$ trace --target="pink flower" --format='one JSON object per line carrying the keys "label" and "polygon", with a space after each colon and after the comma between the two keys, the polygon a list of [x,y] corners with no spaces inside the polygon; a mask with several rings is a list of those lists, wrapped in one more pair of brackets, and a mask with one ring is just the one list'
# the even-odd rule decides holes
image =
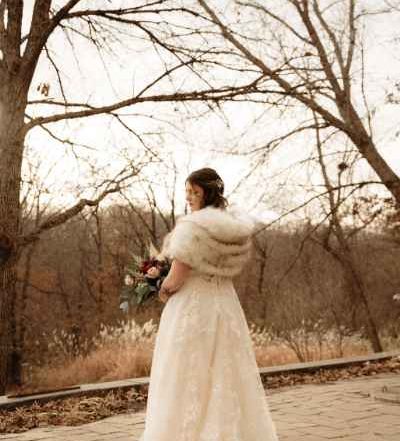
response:
{"label": "pink flower", "polygon": [[146,276],[150,278],[158,278],[160,275],[160,270],[156,267],[151,267],[151,268],[147,270]]}

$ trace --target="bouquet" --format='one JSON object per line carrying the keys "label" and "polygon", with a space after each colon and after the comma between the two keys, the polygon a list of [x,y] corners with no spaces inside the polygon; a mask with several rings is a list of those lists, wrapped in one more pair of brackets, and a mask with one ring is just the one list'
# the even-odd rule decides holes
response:
{"label": "bouquet", "polygon": [[134,255],[132,260],[126,269],[126,274],[124,278],[124,285],[122,288],[120,296],[120,308],[126,313],[132,304],[141,305],[148,302],[152,299],[156,298],[161,285],[170,270],[171,264],[166,258],[159,253],[152,244],[150,250],[144,257]]}

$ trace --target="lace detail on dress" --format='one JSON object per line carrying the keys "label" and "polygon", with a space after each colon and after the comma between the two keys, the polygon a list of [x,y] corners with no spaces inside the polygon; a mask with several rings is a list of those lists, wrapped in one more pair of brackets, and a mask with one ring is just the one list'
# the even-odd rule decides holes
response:
{"label": "lace detail on dress", "polygon": [[145,430],[140,441],[278,441],[259,373],[245,316],[234,288],[231,279],[192,275],[181,290],[169,299],[164,308],[160,321],[153,358],[146,415]]}

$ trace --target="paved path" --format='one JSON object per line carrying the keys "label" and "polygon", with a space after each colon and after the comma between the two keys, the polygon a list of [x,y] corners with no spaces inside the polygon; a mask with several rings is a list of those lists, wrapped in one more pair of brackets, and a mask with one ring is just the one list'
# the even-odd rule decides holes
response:
{"label": "paved path", "polygon": [[[382,388],[400,386],[400,375],[381,374],[373,377],[345,380],[329,384],[296,386],[267,392],[273,418],[277,426],[280,441],[319,441],[330,440],[353,441],[400,441],[400,405],[377,399],[378,395],[382,395]],[[76,427],[51,427],[36,429],[20,434],[0,435],[0,440],[26,441],[136,441],[144,429],[144,413],[128,415],[119,415],[100,421]]]}

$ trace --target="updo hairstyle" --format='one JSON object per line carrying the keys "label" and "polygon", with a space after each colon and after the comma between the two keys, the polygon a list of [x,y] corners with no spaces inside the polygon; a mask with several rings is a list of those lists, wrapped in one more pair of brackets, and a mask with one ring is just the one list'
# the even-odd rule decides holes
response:
{"label": "updo hairstyle", "polygon": [[215,170],[211,168],[206,167],[194,171],[187,177],[186,182],[188,182],[192,185],[194,184],[200,186],[204,191],[204,207],[208,206],[212,206],[218,208],[225,209],[228,205],[227,199],[223,196],[224,190],[224,182]]}

